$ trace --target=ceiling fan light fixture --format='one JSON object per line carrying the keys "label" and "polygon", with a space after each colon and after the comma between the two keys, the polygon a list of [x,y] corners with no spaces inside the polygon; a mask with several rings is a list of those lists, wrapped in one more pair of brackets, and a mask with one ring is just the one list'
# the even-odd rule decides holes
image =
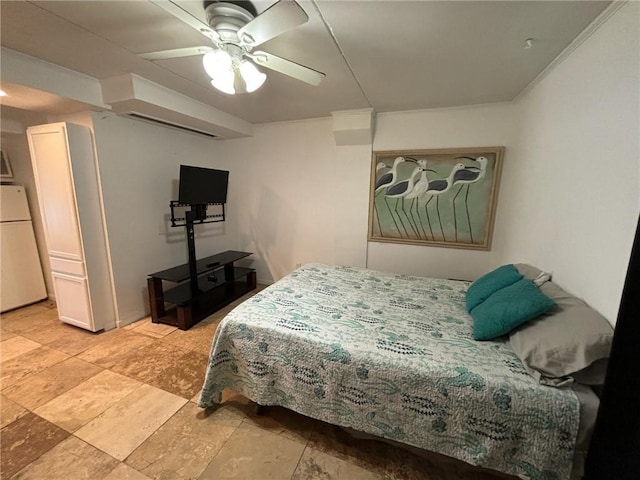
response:
{"label": "ceiling fan light fixture", "polygon": [[234,95],[235,93],[234,82],[233,76],[229,77],[223,76],[210,80],[213,87],[222,92],[227,94]]}
{"label": "ceiling fan light fixture", "polygon": [[228,52],[224,50],[217,50],[206,53],[203,57],[203,65],[206,72],[211,79],[212,86],[226,94],[249,93],[257,90],[263,85],[266,79],[266,75],[258,70],[254,64],[246,60],[241,60]]}
{"label": "ceiling fan light fixture", "polygon": [[260,88],[264,83],[266,79],[266,74],[258,70],[255,65],[250,62],[244,59],[239,66],[239,71],[241,76],[245,83],[247,92],[251,93],[252,92]]}
{"label": "ceiling fan light fixture", "polygon": [[203,67],[215,88],[227,94],[240,94],[256,91],[266,82],[266,75],[257,68],[255,64],[314,86],[318,85],[326,75],[308,67],[272,54],[258,51],[252,52],[254,48],[307,22],[309,18],[303,8],[294,0],[278,0],[259,14],[251,2],[242,0],[205,0],[203,4],[205,9],[206,24],[182,7],[174,0],[148,0],[168,13],[211,40],[213,45],[180,48],[139,54],[142,59],[153,61],[192,56],[202,54]]}
{"label": "ceiling fan light fixture", "polygon": [[204,69],[209,76],[213,79],[227,72],[232,72],[232,59],[228,52],[221,50],[215,50],[205,54],[202,60]]}

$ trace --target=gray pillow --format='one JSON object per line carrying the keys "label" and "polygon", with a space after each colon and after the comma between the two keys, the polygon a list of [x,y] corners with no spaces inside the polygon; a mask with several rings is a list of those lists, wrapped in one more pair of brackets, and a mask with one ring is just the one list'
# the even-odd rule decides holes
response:
{"label": "gray pillow", "polygon": [[523,263],[514,264],[514,265],[519,273],[524,276],[524,278],[531,280],[539,287],[540,287],[551,278],[551,274],[548,273],[541,270],[536,267]]}
{"label": "gray pillow", "polygon": [[605,318],[587,305],[584,301],[566,292],[553,282],[548,281],[540,287],[541,291],[557,304],[553,309],[513,331],[510,336],[510,345],[531,375],[541,383],[554,386],[564,386],[577,380],[593,385],[602,384],[614,330]]}
{"label": "gray pillow", "polygon": [[543,271],[535,267],[528,264],[522,263],[516,263],[514,265],[520,274],[526,278],[530,280],[534,279],[543,272]]}

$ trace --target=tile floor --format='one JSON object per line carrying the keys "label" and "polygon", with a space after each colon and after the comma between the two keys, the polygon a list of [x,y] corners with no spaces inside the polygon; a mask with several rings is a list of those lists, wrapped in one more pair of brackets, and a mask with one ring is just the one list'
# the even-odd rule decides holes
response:
{"label": "tile floor", "polygon": [[410,479],[446,480],[469,479],[495,480],[512,478],[475,468],[442,456],[413,451],[376,440],[358,438],[341,429],[277,407],[270,407],[258,417],[251,401],[232,392],[228,393],[224,406],[212,411],[200,409],[195,403],[203,381],[210,344],[217,325],[233,304],[186,331],[144,320],[120,329],[94,334],[60,323],[54,303],[48,301],[3,314],[0,320],[1,443],[0,479],[122,480],[235,479],[331,480]]}

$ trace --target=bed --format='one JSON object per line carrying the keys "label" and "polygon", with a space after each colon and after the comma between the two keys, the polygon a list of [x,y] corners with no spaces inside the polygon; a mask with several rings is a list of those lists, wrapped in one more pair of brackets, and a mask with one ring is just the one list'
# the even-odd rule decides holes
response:
{"label": "bed", "polygon": [[588,389],[552,388],[536,382],[510,347],[508,338],[480,342],[472,338],[472,320],[465,308],[465,294],[470,282],[399,275],[352,267],[308,264],[270,286],[231,311],[220,324],[214,337],[199,407],[209,407],[221,402],[223,389],[231,389],[262,405],[280,405],[312,418],[453,457],[475,465],[530,479],[570,479],[577,441],[585,437],[585,425],[594,423],[584,412],[595,397]]}

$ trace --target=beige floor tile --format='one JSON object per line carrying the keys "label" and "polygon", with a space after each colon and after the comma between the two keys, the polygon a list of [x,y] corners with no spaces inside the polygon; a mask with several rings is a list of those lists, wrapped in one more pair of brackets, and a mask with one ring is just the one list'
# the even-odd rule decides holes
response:
{"label": "beige floor tile", "polygon": [[31,374],[39,372],[68,358],[67,354],[43,346],[23,354],[18,357],[5,361],[0,364],[0,381],[3,390]]}
{"label": "beige floor tile", "polygon": [[199,322],[187,330],[176,330],[163,338],[162,341],[184,349],[202,352],[202,347],[206,344],[206,349],[205,354],[208,355],[215,332],[219,323],[220,319],[214,316],[211,316]]}
{"label": "beige floor tile", "polygon": [[2,440],[0,450],[0,478],[9,479],[16,473],[69,436],[69,433],[63,430],[31,412],[28,412],[2,429]]}
{"label": "beige floor tile", "polygon": [[21,470],[12,480],[62,480],[101,479],[109,474],[119,463],[116,459],[82,441],[74,436],[70,436],[29,465]]}
{"label": "beige floor tile", "polygon": [[113,471],[101,480],[150,480],[149,477],[134,469],[123,463],[120,463]]}
{"label": "beige floor tile", "polygon": [[403,446],[397,443],[384,441],[370,435],[352,431],[348,432],[342,428],[320,422],[317,429],[311,436],[308,447],[369,471],[389,480],[468,480],[498,480],[515,479],[514,477],[504,476],[483,470],[446,456],[407,446]]}
{"label": "beige floor tile", "polygon": [[158,323],[153,323],[150,317],[137,322],[136,321],[136,326],[131,330],[138,333],[150,336],[156,338],[162,338],[178,329],[177,327],[169,325]]}
{"label": "beige floor tile", "polygon": [[207,357],[195,352],[185,350],[162,342],[158,341],[133,351],[127,356],[122,356],[111,368],[112,370],[190,400],[203,385],[207,361]]}
{"label": "beige floor tile", "polygon": [[0,344],[0,361],[7,361],[29,351],[33,350],[41,346],[41,344],[33,341],[21,336],[13,336],[15,337],[2,341]]}
{"label": "beige floor tile", "polygon": [[47,313],[50,310],[43,302],[40,303],[17,309],[7,312],[2,313],[0,320],[2,322],[3,328],[6,328],[10,330],[14,323],[21,319],[31,316]]}
{"label": "beige floor tile", "polygon": [[[169,364],[174,364],[181,357],[189,351],[154,339],[150,343],[143,346],[120,357],[110,368],[121,373],[133,376],[138,375],[144,378],[156,375]],[[145,338],[141,335],[136,335]]]}
{"label": "beige floor tile", "polygon": [[9,424],[16,420],[28,411],[20,405],[14,402],[8,398],[3,395],[0,395],[0,422],[1,424],[0,428],[3,428]]}
{"label": "beige floor tile", "polygon": [[242,424],[231,436],[225,445],[204,470],[200,477],[201,480],[239,479],[253,480],[257,479],[266,480],[271,479],[278,480],[291,478],[301,457],[305,447],[305,443],[294,441],[256,427]]}
{"label": "beige floor tile", "polygon": [[329,480],[381,480],[385,477],[357,466],[342,459],[337,458],[307,446],[303,454],[291,480],[314,480],[318,479]]}
{"label": "beige floor tile", "polygon": [[40,302],[36,305],[38,305],[42,307],[52,309],[56,309],[56,303],[54,300],[50,299],[47,299]]}
{"label": "beige floor tile", "polygon": [[139,326],[141,322],[145,321],[147,319],[140,319],[128,324],[121,327],[119,327],[123,330],[130,330],[134,329],[138,326]]}
{"label": "beige floor tile", "polygon": [[31,375],[6,388],[3,393],[9,398],[29,409],[34,410],[60,395],[80,384],[86,380],[101,372],[101,368],[94,365],[72,357],[39,372]]}
{"label": "beige floor tile", "polygon": [[126,463],[150,477],[156,479],[192,479],[198,477],[210,461],[219,451],[227,440],[240,424],[242,420],[228,415],[221,409],[209,415],[189,401],[171,418],[142,444],[127,458]]}
{"label": "beige floor tile", "polygon": [[46,340],[46,334],[51,332],[62,323],[58,318],[57,310],[41,307],[39,311],[30,315],[7,318],[2,318],[3,329],[29,338],[42,343],[42,340]]}
{"label": "beige floor tile", "polygon": [[388,456],[393,452],[393,447],[383,442],[366,439],[357,438],[338,426],[331,425],[323,422],[318,422],[315,429],[312,433],[309,440],[308,446],[336,458],[344,460],[368,470],[374,471],[383,472],[385,467],[389,462]]}
{"label": "beige floor tile", "polygon": [[80,438],[108,453],[119,460],[123,460],[163,424],[188,401],[185,399],[148,385],[142,385],[129,395],[111,407],[79,430],[75,434]]}
{"label": "beige floor tile", "polygon": [[169,341],[165,341],[169,336],[163,338],[162,341],[168,343],[170,343],[181,348],[189,350],[203,355],[208,358],[210,353],[213,335],[211,335],[211,338],[197,339],[190,339],[192,340],[183,339],[177,340],[174,338]]}
{"label": "beige floor tile", "polygon": [[51,348],[53,348],[71,355],[76,355],[86,350],[103,342],[110,340],[110,335],[106,332],[92,332],[68,324],[60,323],[50,334],[50,336],[42,342]]}
{"label": "beige floor tile", "polygon": [[56,310],[47,310],[47,314],[41,314],[29,318],[33,319],[33,323],[30,327],[25,326],[20,334],[40,343],[45,344],[65,336],[65,333],[70,329],[77,328],[79,327],[73,327],[60,321]]}
{"label": "beige floor tile", "polygon": [[178,337],[171,334],[163,338],[162,342],[187,350],[195,352],[208,357],[211,350],[211,342],[213,338],[213,333],[209,339],[209,335],[200,338]]}
{"label": "beige floor tile", "polygon": [[110,371],[103,371],[68,391],[36,409],[36,413],[68,431],[73,432],[87,423],[141,386],[140,382],[134,380]]}
{"label": "beige floor tile", "polygon": [[88,362],[93,363],[103,368],[110,368],[139,349],[154,342],[152,338],[126,330],[116,330],[103,333],[106,338],[97,345],[90,348],[78,355],[78,358]]}
{"label": "beige floor tile", "polygon": [[[296,441],[305,442],[310,438],[312,434],[322,428],[319,424],[326,425],[316,420],[281,407],[262,407],[258,412],[256,403],[230,389],[223,390],[222,403],[218,408],[228,415],[244,420],[245,424],[260,428]],[[197,404],[198,396],[192,400]]]}
{"label": "beige floor tile", "polygon": [[187,399],[191,398],[202,388],[204,381],[208,358],[207,356],[191,350],[180,357],[175,365],[169,365],[162,371],[162,376],[154,381],[149,381],[148,383],[164,389]]}
{"label": "beige floor tile", "polygon": [[7,339],[13,338],[17,336],[18,335],[14,333],[4,329],[0,328],[0,341],[9,340]]}
{"label": "beige floor tile", "polygon": [[252,425],[286,437],[297,441],[306,442],[317,428],[318,421],[284,408],[280,407],[263,407],[262,413],[256,414],[256,404],[251,402],[245,407],[243,407],[246,418],[243,423]]}

